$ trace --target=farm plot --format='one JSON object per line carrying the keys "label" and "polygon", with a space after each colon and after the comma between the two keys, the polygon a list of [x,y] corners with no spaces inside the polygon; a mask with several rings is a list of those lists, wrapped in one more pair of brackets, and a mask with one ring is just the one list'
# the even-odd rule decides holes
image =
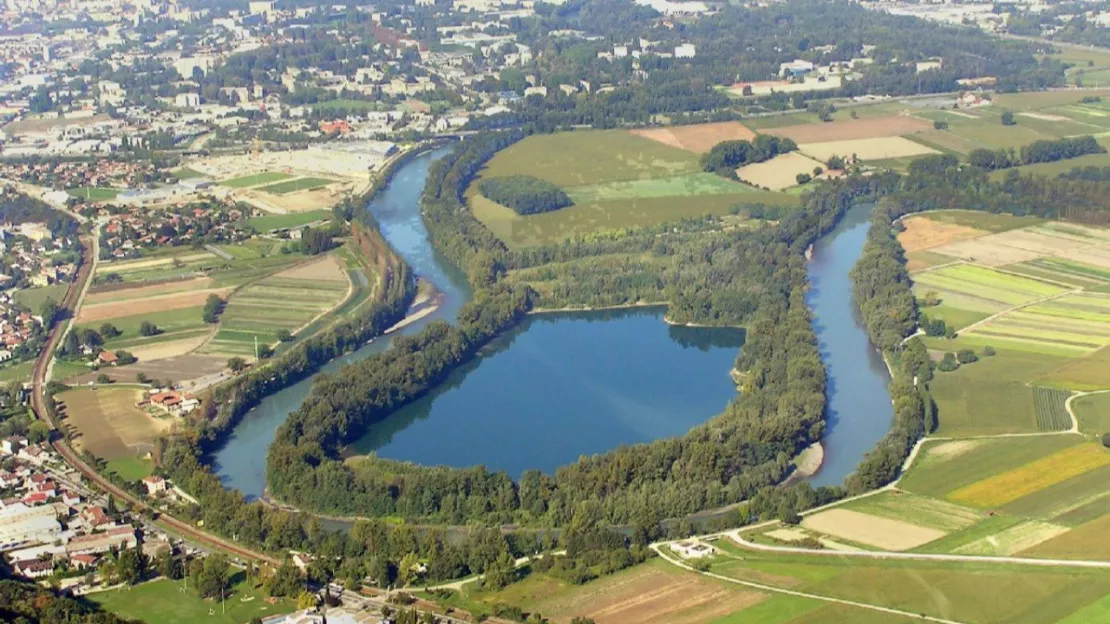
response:
{"label": "farm plot", "polygon": [[[873,516],[910,523],[915,526],[924,527],[947,533],[962,530],[976,523],[984,517],[979,511],[945,501],[896,490],[865,497],[845,504],[842,508]],[[974,441],[957,441],[939,444],[930,449],[934,453],[959,453],[961,448],[969,449],[974,447]],[[965,446],[961,447],[961,443],[969,443]]]}
{"label": "farm plot", "polygon": [[839,538],[887,550],[899,551],[908,550],[946,536],[944,531],[917,525],[905,521],[866,514],[842,508],[835,508],[807,516],[802,524],[805,528]]}
{"label": "farm plot", "polygon": [[1065,402],[1071,394],[1070,391],[1047,387],[1035,386],[1033,391],[1036,411],[1038,429],[1042,431],[1066,431],[1072,427],[1072,420],[1065,407]]}
{"label": "farm plot", "polygon": [[[149,287],[141,287],[125,291],[116,291],[117,296],[127,292],[127,297],[99,303],[93,298],[82,305],[76,319],[79,324],[90,324],[128,316],[133,316],[156,312],[165,312],[203,306],[209,295],[225,296],[231,289],[203,288],[195,287],[188,290],[173,292],[160,292],[166,285],[157,285]],[[199,286],[203,283],[212,283],[207,277],[189,281],[195,286]]]}
{"label": "farm plot", "polygon": [[668,146],[686,150],[699,154],[707,152],[717,143],[730,140],[749,140],[755,137],[755,132],[738,122],[726,122],[709,123],[657,128],[645,128],[630,131],[637,136],[653,140]]}
{"label": "farm plot", "polygon": [[601,624],[630,624],[669,621],[697,624],[708,623],[766,600],[770,596],[731,584],[717,581],[698,575],[685,573],[662,562],[651,562],[539,601],[528,606],[555,621],[565,622],[574,617],[588,617]]}
{"label": "farm plot", "polygon": [[157,418],[136,407],[136,403],[141,399],[142,389],[138,387],[121,387],[82,388],[57,394],[57,399],[63,406],[64,422],[76,430],[74,441],[76,448],[82,451],[87,450],[97,456],[109,460],[135,456],[140,453],[151,451],[155,438],[174,429],[175,422],[172,417]]}
{"label": "farm plot", "polygon": [[1021,553],[1024,556],[1089,560],[1104,560],[1110,557],[1110,540],[1105,539],[1110,533],[1110,515],[1105,515],[1079,526],[1054,538],[1041,543]]}
{"label": "farm plot", "polygon": [[1066,288],[1037,280],[1005,273],[985,267],[967,264],[960,264],[936,269],[914,275],[915,291],[919,296],[931,290],[939,293],[943,304],[979,312],[993,312],[1067,292]]}
{"label": "farm plot", "polygon": [[1020,498],[1002,507],[1005,512],[1019,517],[1039,519],[1065,526],[1076,526],[1101,516],[1110,510],[1110,493],[1105,486],[1110,475],[1110,466],[1103,466],[1071,478],[1032,494]]}
{"label": "farm plot", "polygon": [[1017,468],[1058,452],[1077,446],[1081,441],[1078,436],[1061,435],[1026,438],[1002,438],[959,441],[958,453],[952,451],[948,441],[933,441],[925,443],[919,457],[899,482],[899,488],[925,496],[944,498],[950,492]]}
{"label": "farm plot", "polygon": [[99,265],[96,272],[97,276],[116,274],[125,282],[154,281],[194,277],[197,272],[221,265],[225,262],[208,251],[198,252],[190,248],[182,248],[171,253],[150,258],[142,258],[134,260],[105,262]]}
{"label": "farm plot", "polygon": [[[1080,397],[1074,400],[1072,406],[1078,420],[1080,431],[1099,435],[1110,432],[1110,392]],[[1103,366],[1110,367],[1110,362],[1104,362]]]}
{"label": "farm plot", "polygon": [[1093,443],[1085,443],[1061,450],[1019,467],[1000,473],[950,492],[947,497],[951,501],[981,508],[989,508],[1001,506],[1094,469],[1110,464],[1110,452]]}
{"label": "farm plot", "polygon": [[799,144],[799,151],[823,162],[834,156],[848,157],[853,155],[862,160],[884,160],[939,153],[937,150],[920,143],[898,136],[888,137],[831,141]]}
{"label": "farm plot", "polygon": [[959,241],[934,248],[933,251],[989,266],[998,266],[1026,262],[1048,256],[1059,256],[1079,261],[1102,265],[1101,261],[1091,259],[1092,255],[1096,258],[1103,258],[1110,268],[1110,249],[1103,238],[1094,236],[1084,236],[1076,234],[1085,230],[1063,230],[1058,228],[1030,227],[985,236],[971,240]]}
{"label": "farm plot", "polygon": [[927,250],[942,246],[955,241],[975,238],[985,235],[987,231],[961,224],[951,223],[933,219],[923,215],[912,215],[901,220],[904,229],[896,236],[906,252],[910,253]]}
{"label": "farm plot", "polygon": [[965,333],[960,337],[984,342],[992,340],[1015,349],[1021,349],[1033,352],[1052,352],[1075,357],[1085,355],[1110,344],[1110,298],[1100,294],[1079,293],[1059,297],[1050,301],[1044,301],[1002,315]]}
{"label": "farm plot", "polygon": [[743,181],[758,187],[764,187],[774,190],[780,190],[798,185],[797,176],[801,174],[812,175],[816,167],[824,168],[823,163],[807,157],[797,152],[790,152],[785,154],[781,154],[767,161],[742,167],[736,170],[737,176]]}
{"label": "farm plot", "polygon": [[334,180],[316,177],[301,177],[261,187],[257,190],[268,193],[278,195],[282,195],[302,191],[307,191],[323,187],[334,183]]}
{"label": "farm plot", "polygon": [[219,330],[213,338],[200,352],[214,354],[248,356],[254,355],[256,344],[269,345],[275,342],[277,333],[282,329],[294,334],[299,330],[338,305],[347,297],[349,286],[346,275],[335,256],[328,255],[312,262],[284,271],[250,284],[236,291],[229,300],[221,316]]}
{"label": "farm plot", "polygon": [[1017,273],[1039,279],[1082,288],[1095,288],[1110,284],[1110,268],[1105,268],[1061,257],[1045,257],[1004,267],[1008,272]]}
{"label": "farm plot", "polygon": [[221,186],[238,189],[274,183],[292,178],[293,176],[289,174],[278,172],[262,172],[258,173],[241,176],[220,182]]}
{"label": "farm plot", "polygon": [[511,248],[558,242],[570,236],[587,235],[601,231],[653,225],[706,214],[727,215],[736,204],[743,202],[796,206],[799,198],[787,194],[764,191],[702,172],[696,153],[670,146],[624,131],[581,131],[529,137],[496,154],[482,171],[479,176],[528,175],[543,179],[563,188],[575,202],[573,206],[542,214],[523,216],[480,195],[473,184],[466,192],[472,213]]}
{"label": "farm plot", "polygon": [[[800,144],[888,138],[933,129],[932,123],[919,118],[903,115],[890,115],[871,118],[793,125],[762,130],[766,133],[789,138]],[[838,152],[839,155],[848,156],[853,152]]]}
{"label": "farm plot", "polygon": [[1026,521],[997,533],[982,538],[954,549],[952,553],[961,554],[999,556],[1009,556],[1048,540],[1068,531],[1066,527],[1038,521]]}

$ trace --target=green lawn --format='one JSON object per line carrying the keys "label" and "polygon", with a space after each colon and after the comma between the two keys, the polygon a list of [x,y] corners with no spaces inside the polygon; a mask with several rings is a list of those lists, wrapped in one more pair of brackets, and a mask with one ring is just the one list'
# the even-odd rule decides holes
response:
{"label": "green lawn", "polygon": [[262,172],[260,173],[243,176],[227,180],[220,182],[220,185],[232,188],[244,188],[273,183],[292,178],[292,175],[279,172]]}
{"label": "green lawn", "polygon": [[59,283],[43,287],[36,287],[20,290],[15,293],[15,300],[17,304],[29,308],[33,314],[38,314],[43,301],[47,298],[52,298],[55,302],[60,304],[64,297],[68,289],[69,284],[65,283]]}
{"label": "green lawn", "polygon": [[129,457],[111,460],[107,462],[107,472],[114,472],[126,481],[138,481],[152,474],[153,464],[151,460],[138,457]]}
{"label": "green lawn", "polygon": [[331,219],[332,212],[328,210],[315,210],[288,214],[276,214],[259,217],[253,217],[246,222],[248,226],[255,228],[258,232],[265,232],[277,229],[296,228],[313,222]]}
{"label": "green lawn", "polygon": [[8,363],[0,367],[0,383],[6,383],[13,380],[29,381],[32,373],[33,361],[25,361],[16,363]]}
{"label": "green lawn", "polygon": [[292,612],[296,606],[287,599],[276,605],[267,604],[264,590],[247,588],[242,572],[236,576],[231,594],[221,605],[220,601],[199,599],[192,589],[183,591],[183,583],[166,580],[157,580],[137,586],[129,590],[113,591],[90,594],[86,598],[123,617],[157,624],[242,624],[256,617],[264,617]]}
{"label": "green lawn", "polygon": [[207,177],[204,173],[188,167],[181,167],[170,172],[172,175],[180,180]]}
{"label": "green lawn", "polygon": [[819,609],[829,603],[823,601],[780,594],[756,605],[713,621],[712,624],[787,624],[804,615]]}
{"label": "green lawn", "polygon": [[65,190],[71,197],[85,199],[92,201],[108,201],[116,198],[119,192],[117,189],[101,187],[78,187]]}
{"label": "green lawn", "polygon": [[959,225],[995,232],[1001,232],[1041,224],[1045,220],[1035,217],[1019,217],[1006,214],[995,214],[982,211],[959,210],[928,211],[927,216],[930,220]]}
{"label": "green lawn", "polygon": [[262,187],[261,191],[273,194],[284,194],[323,187],[333,183],[334,180],[316,177],[302,177]]}
{"label": "green lawn", "polygon": [[[105,341],[105,349],[129,349],[139,346],[147,346],[157,343],[193,337],[208,332],[211,326],[202,321],[203,306],[198,306],[174,310],[153,312],[131,316],[113,318],[110,322],[114,324],[121,333],[118,337]],[[141,336],[139,329],[144,320],[154,323],[161,332],[153,336]],[[97,330],[102,322],[95,322],[86,327]]]}
{"label": "green lawn", "polygon": [[[1110,153],[1103,154],[1091,154],[1078,157],[1054,162],[1025,165],[1014,168],[1024,174],[1034,174],[1048,176],[1056,176],[1077,167],[1105,167],[1110,166]],[[1010,170],[999,170],[991,173],[991,178],[995,180],[1004,179]]]}

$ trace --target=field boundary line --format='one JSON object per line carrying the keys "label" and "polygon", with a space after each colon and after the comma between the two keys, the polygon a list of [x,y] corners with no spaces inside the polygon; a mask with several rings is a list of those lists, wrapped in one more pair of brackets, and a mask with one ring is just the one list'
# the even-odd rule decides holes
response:
{"label": "field boundary line", "polygon": [[[1078,292],[1085,291],[1084,287],[1066,283],[1043,277],[1019,273],[1010,269],[1004,268],[1011,265],[1004,265],[999,267],[990,267],[991,269],[1001,273],[1025,279],[1030,279],[1044,282],[1070,289],[1074,289]],[[1058,258],[1058,254],[1051,254],[1036,258],[1027,262],[1048,258]]]}
{"label": "field boundary line", "polygon": [[752,588],[772,593],[777,593],[839,604],[932,622],[939,624],[965,624],[959,621],[952,620],[866,603],[824,595],[777,587],[739,579],[707,571],[700,571],[671,556],[663,551],[660,546],[667,546],[670,542],[650,544],[650,546],[662,559],[677,567],[719,580]]}
{"label": "field boundary line", "polygon": [[999,564],[1025,565],[1042,567],[1110,569],[1110,561],[1102,560],[1082,560],[1025,558],[1021,557],[896,552],[878,550],[874,551],[854,550],[818,550],[798,547],[765,545],[751,542],[743,538],[738,528],[723,534],[746,548],[762,551],[821,556],[853,557],[858,558],[974,563],[990,565]]}
{"label": "field boundary line", "polygon": [[[1018,311],[1024,308],[1043,303],[1059,298],[1070,295],[1078,294],[1083,292],[1083,288],[1075,288],[1075,289],[1052,295],[1017,305],[1001,311],[969,325],[961,329],[957,334],[961,334],[969,331],[973,331],[976,327],[980,326],[1007,314]],[[1022,276],[1028,278],[1028,276]]]}

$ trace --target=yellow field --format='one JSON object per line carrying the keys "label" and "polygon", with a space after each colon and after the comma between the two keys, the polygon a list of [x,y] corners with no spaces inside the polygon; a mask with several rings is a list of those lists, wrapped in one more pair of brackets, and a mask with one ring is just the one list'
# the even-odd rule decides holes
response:
{"label": "yellow field", "polygon": [[951,492],[946,498],[981,508],[1001,506],[1038,491],[1084,473],[1095,468],[1110,464],[1110,453],[1092,442],[1067,448],[1025,465],[982,480]]}
{"label": "yellow field", "polygon": [[862,160],[877,160],[938,153],[936,150],[902,137],[885,137],[881,138],[871,138],[799,144],[799,151],[807,155],[823,162],[834,156],[850,157],[854,155]]}
{"label": "yellow field", "polygon": [[797,185],[797,175],[802,173],[812,175],[816,167],[824,168],[824,164],[807,157],[797,152],[789,152],[760,163],[753,164],[742,167],[736,170],[736,174],[741,180],[760,187],[766,187],[772,190],[779,190]]}

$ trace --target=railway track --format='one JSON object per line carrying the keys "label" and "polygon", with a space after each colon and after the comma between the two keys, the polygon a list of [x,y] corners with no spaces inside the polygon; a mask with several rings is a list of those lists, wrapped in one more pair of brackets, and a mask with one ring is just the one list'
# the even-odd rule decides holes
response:
{"label": "railway track", "polygon": [[[50,329],[47,340],[33,367],[31,400],[31,408],[36,418],[46,423],[54,433],[51,445],[65,462],[106,493],[128,504],[134,509],[150,511],[159,522],[192,542],[231,553],[245,559],[280,565],[279,560],[202,531],[196,527],[155,509],[144,501],[116,485],[101,475],[71,448],[52,417],[45,408],[45,377],[54,353],[64,334],[64,323],[57,323]],[[95,268],[97,242],[95,233],[91,244],[86,244],[83,261],[76,280],[71,283],[60,305],[65,309],[75,313],[77,304]]]}

